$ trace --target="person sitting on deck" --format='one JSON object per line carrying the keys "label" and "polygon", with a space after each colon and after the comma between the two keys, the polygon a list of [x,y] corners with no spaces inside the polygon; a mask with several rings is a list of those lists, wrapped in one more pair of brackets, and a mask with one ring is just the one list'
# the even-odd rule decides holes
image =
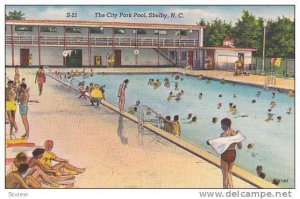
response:
{"label": "person sitting on deck", "polygon": [[[26,174],[26,173],[29,168],[29,165],[27,164],[20,164],[17,171],[13,171],[6,175],[5,180],[5,188],[9,189],[18,188],[18,189],[23,188],[31,188],[33,187],[31,182],[27,178],[27,180],[22,176]],[[37,188],[39,188],[38,186]]]}
{"label": "person sitting on deck", "polygon": [[171,120],[171,117],[170,116],[166,116],[166,118],[164,120],[164,125],[163,130],[169,133],[173,133],[174,129],[173,124]]}
{"label": "person sitting on deck", "polygon": [[[71,174],[75,175],[83,173],[85,170],[85,168],[78,168],[68,163],[68,160],[59,157],[54,153],[52,151],[53,147],[53,143],[54,144],[52,140],[46,140],[44,143],[45,151],[43,154],[43,155],[40,160],[41,163],[45,166],[49,168],[51,168],[58,172],[60,172],[63,174]],[[52,165],[52,161],[60,162],[55,165]],[[66,168],[68,171],[69,172],[65,172]]]}
{"label": "person sitting on deck", "polygon": [[[30,168],[27,171],[23,176],[26,182],[27,181],[29,182],[26,184],[30,184],[31,187],[36,188],[40,188],[41,186],[40,182],[41,183],[48,184],[52,187],[59,187],[59,185],[55,182],[63,180],[75,179],[73,177],[69,178],[69,177],[58,178],[54,177],[52,178],[43,171],[36,165],[32,166],[33,165],[29,165]],[[14,166],[18,168],[22,164],[27,164],[28,157],[27,156],[24,152],[19,152],[14,159]]]}
{"label": "person sitting on deck", "polygon": [[234,76],[238,75],[238,70],[240,74],[243,74],[243,64],[244,66],[242,58],[240,56],[236,62],[235,61],[234,68]]}
{"label": "person sitting on deck", "polygon": [[101,91],[99,86],[97,85],[96,84],[94,88],[91,92],[90,97],[90,101],[93,107],[94,106],[94,102],[95,104],[96,102],[98,107],[100,102],[103,98],[104,100],[103,92]]}

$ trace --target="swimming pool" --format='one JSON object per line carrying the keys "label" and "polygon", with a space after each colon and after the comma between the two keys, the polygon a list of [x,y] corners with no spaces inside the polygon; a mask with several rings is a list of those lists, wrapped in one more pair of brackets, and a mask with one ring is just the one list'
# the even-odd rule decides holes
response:
{"label": "swimming pool", "polygon": [[[266,180],[271,181],[275,178],[281,180],[279,187],[290,188],[294,188],[294,114],[286,114],[289,107],[294,108],[294,98],[289,97],[287,94],[272,90],[267,90],[257,87],[232,83],[221,84],[220,81],[212,80],[208,82],[205,80],[199,80],[194,77],[180,75],[183,79],[175,80],[174,75],[168,73],[163,74],[98,74],[88,78],[79,78],[85,81],[85,85],[91,83],[96,83],[101,85],[105,85],[105,93],[107,101],[116,105],[118,104],[117,94],[119,85],[124,79],[129,78],[129,83],[126,92],[126,110],[138,100],[143,104],[151,107],[155,110],[163,115],[169,115],[173,118],[174,115],[179,115],[182,131],[181,137],[216,155],[211,146],[207,146],[206,141],[212,138],[218,137],[222,131],[220,124],[221,119],[227,117],[232,120],[232,129],[239,130],[248,138],[243,143],[243,150],[237,150],[237,157],[236,164],[242,168],[256,175],[256,165],[263,165],[263,170],[266,174]],[[175,94],[184,89],[184,95],[180,101],[172,100],[168,103],[167,98],[171,91]],[[274,116],[274,121],[265,122],[268,115],[268,111],[271,101],[275,101],[277,105],[271,112]],[[162,84],[160,88],[155,89],[147,83],[150,78],[153,79],[159,79]],[[187,118],[189,113],[196,115],[198,119],[196,123],[189,124]],[[237,107],[238,112],[235,116],[229,110],[229,103],[234,103]],[[163,85],[165,76],[172,82],[170,88],[167,88]],[[179,83],[179,90],[174,90],[175,81]],[[216,124],[212,123],[213,116],[219,118]],[[276,121],[276,116],[281,116],[281,123]],[[251,149],[247,148],[248,143],[255,146]],[[257,98],[256,93],[261,90],[261,95]],[[218,103],[222,103],[222,107],[217,109]],[[272,92],[275,92],[275,98],[272,98]],[[204,95],[199,99],[200,92]],[[251,102],[256,99],[256,103]],[[218,96],[222,93],[222,97]],[[247,117],[240,117],[242,115]]]}

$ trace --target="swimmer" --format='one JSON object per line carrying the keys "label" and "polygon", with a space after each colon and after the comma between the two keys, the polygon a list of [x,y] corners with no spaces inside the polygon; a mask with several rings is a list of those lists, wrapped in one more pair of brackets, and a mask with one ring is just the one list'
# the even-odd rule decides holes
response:
{"label": "swimmer", "polygon": [[295,95],[295,91],[291,90],[288,91],[288,96],[290,97],[294,97]]}
{"label": "swimmer", "polygon": [[219,94],[219,97],[222,97],[222,94]]}
{"label": "swimmer", "polygon": [[265,179],[266,175],[264,172],[261,172],[259,175],[260,178]]}
{"label": "swimmer", "polygon": [[216,124],[218,120],[218,118],[217,117],[213,117],[212,119],[212,123]]}
{"label": "swimmer", "polygon": [[197,116],[193,116],[191,121],[188,123],[192,123],[197,121]]}
{"label": "swimmer", "polygon": [[152,85],[151,84],[152,79],[149,79],[148,81],[148,85]]}
{"label": "swimmer", "polygon": [[84,67],[81,73],[83,77],[84,76],[85,78],[86,74],[85,68]]}
{"label": "swimmer", "polygon": [[170,92],[168,98],[167,96],[167,101],[171,102],[170,101],[174,98],[172,97],[175,97],[172,92]]}
{"label": "swimmer", "polygon": [[233,103],[231,101],[229,104],[230,111],[233,105]]}
{"label": "swimmer", "polygon": [[199,99],[202,99],[202,93],[199,93]]}
{"label": "swimmer", "polygon": [[220,82],[221,84],[225,84],[226,81],[223,77]]}
{"label": "swimmer", "polygon": [[236,98],[236,94],[235,95],[234,93],[233,98]]}
{"label": "swimmer", "polygon": [[271,112],[272,110],[273,109],[268,109],[268,112]]}
{"label": "swimmer", "polygon": [[260,97],[261,93],[261,91],[258,91],[256,95],[258,97]]}
{"label": "swimmer", "polygon": [[233,104],[232,109],[231,111],[233,115],[237,114],[237,109],[235,104],[234,106]]}
{"label": "swimmer", "polygon": [[181,89],[181,95],[185,94],[184,93],[183,89],[182,91]]}
{"label": "swimmer", "polygon": [[222,103],[218,103],[217,108],[218,109],[220,109],[222,107]]}
{"label": "swimmer", "polygon": [[293,108],[289,107],[287,112],[285,113],[290,114],[292,113],[292,109]]}
{"label": "swimmer", "polygon": [[92,68],[91,67],[90,74],[91,78],[94,74],[94,72]]}
{"label": "swimmer", "polygon": [[268,121],[273,120],[273,115],[275,114],[268,113],[268,118],[264,120],[267,122],[270,122]]}
{"label": "swimmer", "polygon": [[207,79],[206,83],[209,84],[210,83],[210,79]]}
{"label": "swimmer", "polygon": [[258,175],[262,172],[263,168],[261,165],[258,165],[256,168],[257,175]]}
{"label": "swimmer", "polygon": [[248,144],[247,148],[250,149],[251,149],[255,146],[252,144]]}
{"label": "swimmer", "polygon": [[276,95],[275,92],[272,92],[272,98],[275,98]]}
{"label": "swimmer", "polygon": [[189,113],[187,118],[188,120],[192,118],[192,113]]}
{"label": "swimmer", "polygon": [[274,101],[270,102],[271,109],[272,108],[273,108],[277,106],[276,102]]}
{"label": "swimmer", "polygon": [[203,79],[203,75],[201,73],[198,77],[198,80],[202,80]]}
{"label": "swimmer", "polygon": [[252,103],[256,103],[256,99],[255,101],[253,98]]}
{"label": "swimmer", "polygon": [[175,90],[179,90],[178,87],[178,82],[175,82]]}
{"label": "swimmer", "polygon": [[277,186],[279,185],[280,181],[277,179],[273,179],[272,183]]}
{"label": "swimmer", "polygon": [[175,77],[175,80],[179,80],[180,78],[181,77],[177,74]]}
{"label": "swimmer", "polygon": [[278,116],[277,119],[277,123],[279,123],[281,121],[282,117],[280,116]]}
{"label": "swimmer", "polygon": [[146,110],[146,115],[151,115],[151,110],[152,109],[148,108]]}
{"label": "swimmer", "polygon": [[181,78],[181,81],[185,80],[183,79],[185,78]]}

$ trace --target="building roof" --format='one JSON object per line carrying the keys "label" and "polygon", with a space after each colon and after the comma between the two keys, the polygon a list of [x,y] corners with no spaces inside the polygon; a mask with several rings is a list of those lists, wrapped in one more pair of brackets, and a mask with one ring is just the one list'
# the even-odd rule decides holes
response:
{"label": "building roof", "polygon": [[122,22],[114,22],[92,21],[87,21],[65,20],[6,20],[6,24],[9,25],[43,25],[64,26],[70,26],[91,27],[108,27],[129,28],[143,28],[158,29],[156,28],[165,29],[187,29],[198,30],[201,28],[205,28],[205,26],[196,25],[188,24],[172,24],[150,23],[144,23]]}
{"label": "building roof", "polygon": [[241,51],[257,51],[257,49],[255,48],[244,48],[234,47],[226,46],[223,46],[219,47],[202,47],[202,49],[221,50],[226,50]]}

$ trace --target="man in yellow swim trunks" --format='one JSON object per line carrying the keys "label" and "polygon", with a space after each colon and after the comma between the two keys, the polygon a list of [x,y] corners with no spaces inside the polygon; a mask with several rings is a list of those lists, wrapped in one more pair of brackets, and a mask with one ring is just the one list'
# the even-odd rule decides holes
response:
{"label": "man in yellow swim trunks", "polygon": [[[17,105],[15,99],[16,91],[15,93],[15,88],[13,85],[13,81],[9,80],[11,81],[8,81],[6,89],[5,88],[6,93],[5,97],[6,105],[6,109],[8,117],[10,124],[10,135],[12,138],[12,135],[16,134],[18,130],[18,127],[15,120],[15,114],[17,109]],[[15,131],[13,133],[13,129],[14,127]]]}

